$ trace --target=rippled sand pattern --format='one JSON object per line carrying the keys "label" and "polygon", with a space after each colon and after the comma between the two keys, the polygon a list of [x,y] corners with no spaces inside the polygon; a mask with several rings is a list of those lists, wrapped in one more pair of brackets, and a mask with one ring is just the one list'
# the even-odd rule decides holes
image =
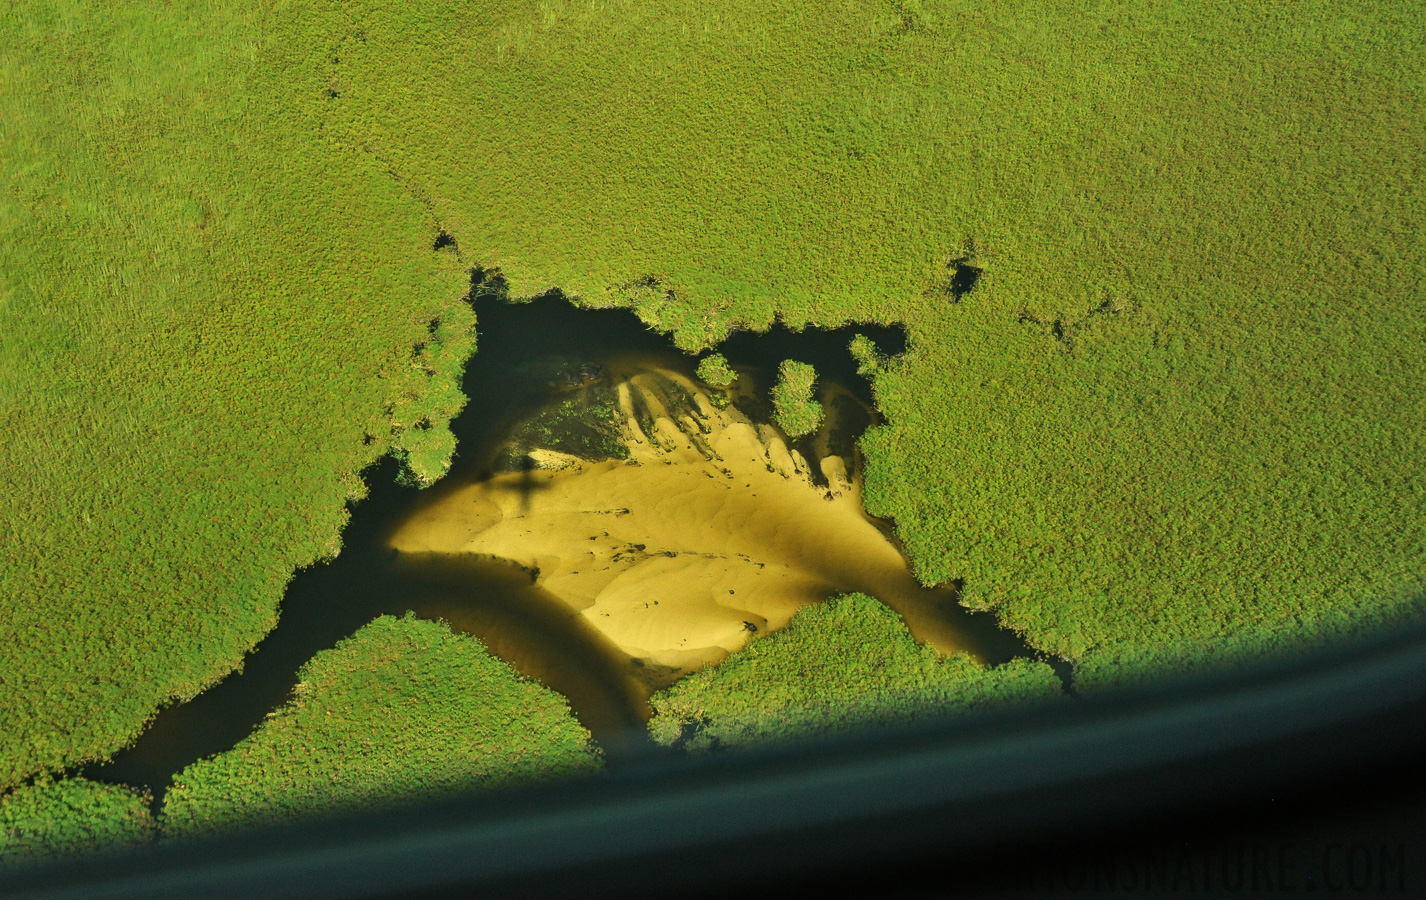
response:
{"label": "rippled sand pattern", "polygon": [[[649,668],[650,676],[661,683],[721,659],[758,633],[782,628],[799,608],[845,590],[872,594],[902,614],[917,637],[947,652],[969,649],[943,615],[951,591],[923,589],[911,575],[899,550],[864,512],[855,460],[827,454],[811,462],[789,447],[776,428],[753,422],[731,404],[720,410],[705,386],[673,370],[658,368],[622,372],[612,367],[606,381],[592,389],[611,393],[628,459],[589,460],[538,446],[527,451],[522,468],[450,490],[416,512],[393,533],[391,546],[406,553],[429,552],[506,558],[527,568],[538,584],[576,610],[626,654]],[[823,388],[829,417],[812,446],[836,446],[837,430],[846,428],[834,410],[848,408],[849,394],[838,404],[835,385]]]}

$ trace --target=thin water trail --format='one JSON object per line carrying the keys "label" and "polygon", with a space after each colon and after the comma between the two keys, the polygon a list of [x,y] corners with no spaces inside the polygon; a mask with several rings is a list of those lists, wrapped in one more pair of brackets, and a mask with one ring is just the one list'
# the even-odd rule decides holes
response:
{"label": "thin water trail", "polygon": [[[232,675],[197,698],[162,711],[134,746],[84,773],[99,780],[149,787],[160,798],[178,772],[201,758],[232,748],[291,696],[300,666],[383,613],[438,618],[479,639],[514,668],[562,693],[615,767],[657,751],[644,732],[652,692],[744,645],[753,635],[781,628],[800,607],[848,590],[869,593],[898,611],[919,640],[994,663],[1031,653],[1014,635],[958,605],[954,588],[926,589],[916,582],[887,528],[861,509],[858,437],[877,420],[869,386],[846,349],[854,334],[866,334],[889,356],[905,349],[903,332],[869,326],[735,335],[720,348],[740,377],[728,392],[697,381],[693,361],[624,310],[580,310],[556,297],[521,304],[477,300],[480,350],[467,369],[463,387],[471,402],[453,424],[459,451],[450,475],[425,492],[401,486],[389,459],[365,473],[371,494],[354,508],[338,558],[298,572],[284,597],[279,624]],[[789,357],[816,365],[826,420],[817,433],[791,442],[772,424],[767,396],[778,362]]]}

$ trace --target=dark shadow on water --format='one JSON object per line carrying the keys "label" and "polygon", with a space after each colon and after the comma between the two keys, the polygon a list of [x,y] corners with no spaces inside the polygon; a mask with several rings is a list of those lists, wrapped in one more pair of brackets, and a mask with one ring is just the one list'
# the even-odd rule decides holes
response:
{"label": "dark shadow on water", "polygon": [[1074,675],[1073,664],[1066,659],[1042,653],[1033,654],[1033,658],[1050,666],[1061,683],[1063,693],[1071,697],[1078,698],[1078,694],[1073,681]]}
{"label": "dark shadow on water", "polygon": [[956,626],[962,633],[972,636],[976,654],[985,665],[996,666],[1016,659],[1034,655],[1018,635],[1002,627],[992,613],[972,611],[961,605],[960,601],[963,594],[963,581],[958,579],[945,588],[935,589],[939,596],[939,615]]}
{"label": "dark shadow on water", "polygon": [[[395,552],[389,537],[417,505],[455,482],[487,479],[512,425],[569,389],[570,372],[596,378],[602,359],[643,357],[693,373],[695,362],[625,310],[581,310],[556,294],[520,304],[498,300],[499,280],[476,270],[471,297],[477,313],[479,349],[462,381],[469,403],[452,425],[460,447],[450,477],[425,493],[396,483],[397,465],[387,458],[363,473],[371,493],[353,509],[338,558],[298,571],[285,592],[279,625],[248,655],[243,668],[192,700],[161,711],[134,746],[83,772],[90,779],[150,787],[160,802],[174,775],[194,762],[232,748],[289,698],[302,665],[384,613],[446,619],[455,630],[479,636],[494,653],[568,697],[575,714],[602,745],[610,765],[656,752],[642,725],[648,715],[649,679],[577,613],[538,586],[533,572],[502,560]],[[769,370],[788,357],[814,364],[820,377],[836,380],[870,405],[872,387],[858,372],[846,347],[855,334],[867,334],[885,355],[896,355],[906,348],[906,332],[897,327],[861,326],[794,332],[779,324],[766,334],[736,333],[719,348],[733,366]],[[954,604],[954,592],[945,591],[945,617],[977,634],[979,655],[992,664],[1029,653],[1014,635]],[[527,457],[525,487],[535,490]]]}

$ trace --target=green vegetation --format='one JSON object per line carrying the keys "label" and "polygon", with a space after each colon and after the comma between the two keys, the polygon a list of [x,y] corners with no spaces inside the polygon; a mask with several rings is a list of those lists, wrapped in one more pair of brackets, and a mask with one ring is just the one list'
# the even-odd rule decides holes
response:
{"label": "green vegetation", "polygon": [[[372,38],[346,71],[359,86],[341,112],[365,138],[389,147],[448,205],[461,246],[507,275],[517,295],[557,285],[593,304],[626,302],[689,348],[715,343],[734,324],[905,321],[913,349],[875,381],[888,424],[868,437],[868,505],[894,519],[924,581],[964,578],[968,603],[995,610],[1034,644],[1095,668],[1151,657],[1187,662],[1236,641],[1248,651],[1302,628],[1351,629],[1407,610],[1426,574],[1426,393],[1426,322],[1419,287],[1426,259],[1416,226],[1426,209],[1420,162],[1426,141],[1426,11],[1357,1],[1276,6],[1206,3],[938,2],[547,2],[529,11],[445,10],[437,33],[406,7],[361,6],[350,27]],[[971,257],[982,274],[972,291],[957,291],[958,261]]]}
{"label": "green vegetation", "polygon": [[847,731],[878,724],[909,721],[1005,703],[1055,697],[1062,688],[1053,670],[1044,663],[1021,659],[988,669],[962,656],[945,656],[914,641],[901,619],[877,600],[853,593],[799,611],[785,630],[755,639],[718,666],[702,670],[654,696],[649,731],[657,742],[701,750]]}
{"label": "green vegetation", "polygon": [[737,374],[729,365],[725,357],[720,353],[712,353],[701,359],[697,368],[697,376],[705,383],[716,388],[723,388],[732,384],[737,379]]}
{"label": "green vegetation", "polygon": [[823,416],[823,409],[820,403],[812,397],[816,377],[815,368],[809,364],[792,360],[784,360],[779,367],[778,380],[772,391],[775,420],[785,433],[795,438],[817,431]]}
{"label": "green vegetation", "polygon": [[103,757],[132,739],[161,704],[193,696],[231,670],[275,622],[277,605],[294,568],[338,551],[346,501],[365,492],[355,473],[389,449],[404,456],[416,481],[434,479],[451,447],[446,422],[464,401],[454,379],[472,348],[472,314],[461,298],[467,276],[451,254],[430,252],[439,214],[374,154],[342,150],[322,135],[323,42],[264,39],[272,5],[181,1],[168,5],[19,0],[0,12],[0,428],[0,681],[0,790],[36,772]]}
{"label": "green vegetation", "polygon": [[122,787],[100,784],[77,778],[52,781],[42,777],[32,784],[20,787],[0,797],[0,870],[9,865],[43,862],[63,855],[109,849],[148,842],[153,836],[153,825],[148,806],[150,798]]}
{"label": "green vegetation", "polygon": [[[1070,0],[623,0],[461,4],[359,0],[335,6],[183,0],[174,3],[14,0],[0,10],[0,639],[0,786],[108,754],[131,739],[160,704],[192,696],[231,669],[269,628],[293,567],[337,551],[345,501],[363,492],[355,472],[388,450],[402,455],[418,483],[436,477],[451,448],[443,424],[462,402],[453,377],[471,347],[465,268],[500,269],[517,296],[557,286],[593,305],[628,304],[688,349],[708,349],[737,325],[904,321],[912,349],[875,375],[885,425],[866,437],[868,509],[893,518],[923,581],[965,580],[965,596],[1094,679],[1348,631],[1414,609],[1426,585],[1426,323],[1425,284],[1426,8],[1361,0],[1260,4],[1189,0],[1088,5]],[[976,288],[959,291],[956,267],[974,247]]]}
{"label": "green vegetation", "polygon": [[295,697],[232,750],[194,764],[178,775],[166,798],[162,820],[166,834],[184,834],[302,816],[364,804],[389,803],[457,790],[594,770],[601,764],[587,732],[574,720],[563,697],[513,671],[473,637],[453,634],[447,625],[408,617],[382,616],[333,649],[319,653],[302,669]]}

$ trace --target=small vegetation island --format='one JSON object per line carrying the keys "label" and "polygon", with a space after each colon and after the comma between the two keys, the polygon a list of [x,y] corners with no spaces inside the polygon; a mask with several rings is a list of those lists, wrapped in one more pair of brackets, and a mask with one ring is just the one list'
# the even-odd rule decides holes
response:
{"label": "small vegetation island", "polygon": [[[1426,8],[1411,3],[1001,0],[357,0],[339,5],[193,0],[154,3],[10,0],[0,18],[0,867],[497,784],[593,773],[619,763],[618,727],[641,730],[648,754],[715,750],[1016,702],[1067,703],[1084,692],[1315,645],[1420,615],[1426,574]],[[164,714],[248,677],[305,602],[288,588],[311,576],[333,604],[353,596],[341,634],[314,629],[266,684],[272,701],[220,747],[197,748],[161,777],[124,778],[115,759],[160,732]],[[502,334],[500,309],[545,304],[632,320],[669,355],[559,345],[546,333]],[[815,334],[836,334],[836,360],[802,353]],[[904,349],[866,336],[881,325],[900,328]]]}

